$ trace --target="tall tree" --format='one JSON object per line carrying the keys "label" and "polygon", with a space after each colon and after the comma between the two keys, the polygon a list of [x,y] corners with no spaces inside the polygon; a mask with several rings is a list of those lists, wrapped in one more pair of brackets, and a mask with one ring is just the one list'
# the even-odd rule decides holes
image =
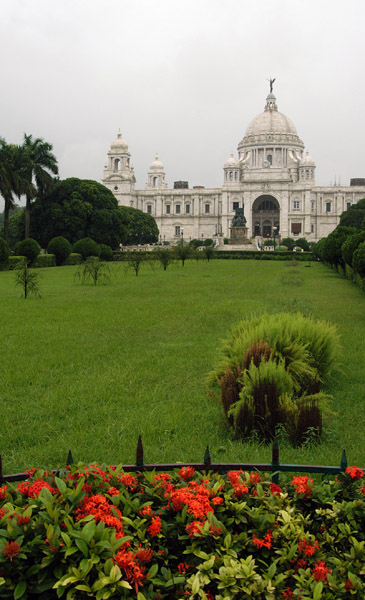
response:
{"label": "tall tree", "polygon": [[29,189],[26,194],[25,231],[25,238],[28,238],[30,233],[30,207],[32,199],[35,197],[36,193],[43,194],[52,189],[55,181],[53,175],[58,175],[58,167],[56,158],[52,152],[52,145],[40,138],[33,139],[32,135],[24,134],[23,148],[25,152],[25,159],[23,167],[24,174],[29,183],[34,184],[33,190]]}
{"label": "tall tree", "polygon": [[8,242],[9,228],[9,214],[11,210],[15,208],[14,196],[20,196],[27,193],[31,195],[35,192],[32,184],[25,176],[23,169],[25,158],[25,151],[22,147],[12,144],[7,144],[5,140],[0,137],[0,193],[4,200],[4,237]]}

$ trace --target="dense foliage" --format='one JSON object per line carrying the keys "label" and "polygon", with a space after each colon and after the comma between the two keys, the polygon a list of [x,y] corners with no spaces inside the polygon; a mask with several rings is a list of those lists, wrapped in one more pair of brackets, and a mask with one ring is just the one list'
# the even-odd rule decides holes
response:
{"label": "dense foliage", "polygon": [[101,260],[110,261],[113,259],[113,252],[110,246],[109,246],[105,244],[99,244],[99,256]]}
{"label": "dense foliage", "polygon": [[322,418],[320,405],[326,398],[320,390],[322,384],[334,368],[337,350],[337,335],[334,327],[299,314],[280,313],[243,320],[236,325],[227,339],[223,342],[215,369],[210,380],[219,382],[224,411],[237,436],[246,438],[254,434],[262,441],[268,441],[274,437],[279,427],[283,428],[293,446],[302,444],[309,434],[320,438],[322,430]]}
{"label": "dense foliage", "polygon": [[355,251],[353,257],[353,265],[356,272],[363,278],[365,278],[365,242],[362,242]]}
{"label": "dense foliage", "polygon": [[357,467],[348,467],[345,473],[317,484],[307,475],[290,477],[286,484],[279,486],[256,472],[229,471],[226,476],[216,473],[196,473],[192,467],[183,467],[174,473],[126,473],[119,467],[103,467],[93,464],[69,468],[56,474],[30,469],[28,481],[0,486],[0,596],[5,599],[50,600],[62,597],[76,600],[134,598],[141,600],[171,600],[183,597],[189,600],[225,600],[243,598],[336,600],[352,597],[363,598],[365,593],[364,571],[365,537],[364,471]]}
{"label": "dense foliage", "polygon": [[345,226],[352,227],[356,229],[365,229],[365,199],[360,199],[357,203],[353,205],[347,210],[342,213],[340,219],[340,226]]}
{"label": "dense foliage", "polygon": [[16,244],[15,249],[15,253],[19,256],[25,256],[29,264],[33,263],[39,254],[41,250],[41,248],[37,241],[31,238],[26,239],[21,241]]}
{"label": "dense foliage", "polygon": [[33,236],[41,243],[42,247],[47,247],[50,240],[54,237],[62,236],[69,240],[71,244],[82,238],[90,237],[98,243],[103,243],[115,248],[121,243],[125,243],[127,232],[127,218],[118,208],[117,200],[109,189],[95,181],[70,178],[58,182],[52,192],[37,198],[31,209],[31,229]]}
{"label": "dense foliage", "polygon": [[8,243],[2,238],[0,238],[0,265],[7,263],[9,256],[10,251]]}
{"label": "dense foliage", "polygon": [[56,261],[57,265],[62,265],[71,253],[72,247],[69,241],[65,238],[61,236],[57,236],[59,237],[52,238],[49,243],[47,249],[47,254],[54,254],[56,257]]}
{"label": "dense foliage", "polygon": [[77,253],[81,255],[84,261],[91,256],[95,257],[99,257],[100,250],[99,246],[94,240],[88,237],[76,241],[72,249],[73,253]]}
{"label": "dense foliage", "polygon": [[157,242],[158,240],[159,231],[156,222],[152,216],[140,210],[130,207],[120,206],[119,209],[124,219],[127,223],[128,233],[123,243],[127,245],[152,244]]}

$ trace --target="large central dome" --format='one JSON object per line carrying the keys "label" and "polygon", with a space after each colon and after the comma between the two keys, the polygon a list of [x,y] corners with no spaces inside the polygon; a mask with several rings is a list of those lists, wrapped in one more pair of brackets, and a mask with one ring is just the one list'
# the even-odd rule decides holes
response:
{"label": "large central dome", "polygon": [[254,118],[248,126],[244,136],[238,146],[239,156],[242,159],[246,152],[253,147],[276,146],[294,148],[301,151],[305,146],[298,136],[296,129],[292,121],[285,115],[279,112],[277,108],[276,97],[271,91],[266,98],[265,110]]}
{"label": "large central dome", "polygon": [[297,136],[297,131],[292,121],[286,116],[278,111],[276,105],[276,99],[274,94],[270,93],[267,98],[266,108],[264,112],[256,116],[250,123],[244,136],[266,134],[266,133],[275,134],[291,134]]}

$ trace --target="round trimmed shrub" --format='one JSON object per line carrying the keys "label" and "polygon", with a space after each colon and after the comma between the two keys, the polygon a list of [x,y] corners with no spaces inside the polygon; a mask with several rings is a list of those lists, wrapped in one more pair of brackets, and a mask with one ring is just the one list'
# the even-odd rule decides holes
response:
{"label": "round trimmed shrub", "polygon": [[98,257],[100,252],[99,246],[94,240],[88,237],[78,240],[73,246],[73,253],[77,253],[81,255],[84,261],[91,256]]}
{"label": "round trimmed shrub", "polygon": [[365,277],[365,242],[362,242],[355,251],[353,255],[353,267],[356,272],[362,277]]}
{"label": "round trimmed shrub", "polygon": [[341,247],[342,257],[345,263],[352,267],[353,255],[361,243],[365,241],[365,230],[359,232],[352,235],[343,243]]}
{"label": "round trimmed shrub", "polygon": [[28,238],[21,241],[16,244],[15,249],[15,254],[19,256],[25,256],[27,260],[28,264],[32,264],[37,257],[41,253],[41,248],[38,242],[32,238]]}
{"label": "round trimmed shrub", "polygon": [[72,247],[69,241],[65,237],[59,236],[50,240],[47,249],[47,254],[54,254],[56,257],[56,263],[58,266],[63,264],[68,257],[71,253]]}
{"label": "round trimmed shrub", "polygon": [[100,255],[99,256],[101,260],[107,261],[111,261],[113,257],[113,252],[110,246],[109,246],[105,244],[99,244]]}
{"label": "round trimmed shrub", "polygon": [[8,243],[2,238],[0,238],[0,264],[8,263],[7,262],[9,257],[10,251]]}

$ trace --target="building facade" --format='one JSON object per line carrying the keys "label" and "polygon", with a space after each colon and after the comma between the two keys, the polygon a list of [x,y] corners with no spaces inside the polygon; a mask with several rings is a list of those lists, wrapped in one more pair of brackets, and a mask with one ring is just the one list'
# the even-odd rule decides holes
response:
{"label": "building facade", "polygon": [[164,167],[157,155],[150,166],[147,176],[147,181],[143,190],[135,189],[136,180],[127,144],[120,133],[110,147],[102,181],[114,194],[120,205],[131,206],[152,215],[156,221],[162,241],[174,242],[181,240],[212,238],[223,244],[223,238],[231,238],[230,229],[236,209],[244,209],[248,238],[267,238],[278,234],[282,237],[304,237],[309,241],[316,241],[326,236],[337,226],[341,213],[365,196],[365,180],[351,180],[352,186],[315,186],[316,164],[304,147],[291,120],[278,111],[275,95],[271,91],[267,96],[264,111],[252,120],[238,146],[236,157],[232,154],[224,165],[222,188],[209,188],[198,186],[189,189],[187,182],[175,182],[173,189],[168,188]]}

